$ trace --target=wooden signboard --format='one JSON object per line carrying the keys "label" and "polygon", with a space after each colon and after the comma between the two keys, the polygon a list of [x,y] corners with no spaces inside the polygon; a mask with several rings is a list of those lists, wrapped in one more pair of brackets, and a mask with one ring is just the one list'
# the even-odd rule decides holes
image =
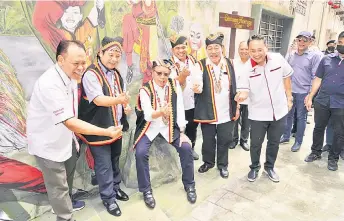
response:
{"label": "wooden signboard", "polygon": [[222,27],[234,28],[239,29],[254,30],[254,20],[253,18],[241,16],[233,14],[229,14],[220,12],[219,15],[219,26]]}

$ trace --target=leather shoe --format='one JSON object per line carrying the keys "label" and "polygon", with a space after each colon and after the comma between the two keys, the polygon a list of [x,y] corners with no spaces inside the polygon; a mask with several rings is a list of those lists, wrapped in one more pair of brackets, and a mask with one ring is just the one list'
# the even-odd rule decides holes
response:
{"label": "leather shoe", "polygon": [[124,201],[128,201],[129,199],[128,195],[123,191],[120,189],[119,188],[116,192],[116,199],[119,200]]}
{"label": "leather shoe", "polygon": [[229,174],[229,173],[227,168],[224,168],[220,169],[220,174],[222,178],[228,178]]}
{"label": "leather shoe", "polygon": [[107,208],[108,213],[114,216],[121,216],[121,211],[117,203],[115,202],[114,202],[110,204],[103,201],[104,206]]}
{"label": "leather shoe", "polygon": [[252,168],[248,174],[247,178],[249,182],[254,182],[258,176],[258,171],[257,171],[253,169]]}
{"label": "leather shoe", "polygon": [[197,199],[197,196],[195,187],[191,186],[186,188],[185,189],[185,190],[187,194],[187,200],[191,203],[195,203]]}
{"label": "leather shoe", "polygon": [[192,149],[192,155],[194,160],[198,160],[199,159],[199,155],[193,150],[195,149]]}
{"label": "leather shoe", "polygon": [[285,138],[282,136],[280,140],[280,143],[283,144],[288,144],[290,140],[290,139]]}
{"label": "leather shoe", "polygon": [[247,142],[241,142],[240,145],[245,151],[249,151],[249,144],[248,146]]}
{"label": "leather shoe", "polygon": [[199,173],[204,173],[208,171],[210,169],[214,167],[215,166],[211,166],[210,164],[205,163],[202,165],[201,166],[198,170]]}
{"label": "leather shoe", "polygon": [[237,143],[236,142],[232,142],[231,144],[230,142],[229,149],[234,149],[236,147]]}
{"label": "leather shoe", "polygon": [[143,192],[144,201],[147,207],[151,208],[152,210],[155,207],[156,203],[151,190],[149,191],[148,191],[144,193]]}
{"label": "leather shoe", "polygon": [[279,177],[275,172],[273,169],[265,169],[265,171],[267,174],[270,180],[272,180],[272,181],[277,183],[278,181],[279,183]]}
{"label": "leather shoe", "polygon": [[293,146],[292,145],[291,150],[292,152],[296,152],[300,150],[301,144],[297,142],[295,142]]}
{"label": "leather shoe", "polygon": [[338,165],[336,160],[328,160],[328,167],[327,165],[328,169],[328,170],[335,171],[338,169]]}
{"label": "leather shoe", "polygon": [[322,152],[328,152],[330,150],[331,146],[332,145],[326,144],[324,147],[323,145]]}
{"label": "leather shoe", "polygon": [[313,162],[313,161],[321,159],[321,156],[317,155],[313,153],[309,154],[305,159],[305,162]]}

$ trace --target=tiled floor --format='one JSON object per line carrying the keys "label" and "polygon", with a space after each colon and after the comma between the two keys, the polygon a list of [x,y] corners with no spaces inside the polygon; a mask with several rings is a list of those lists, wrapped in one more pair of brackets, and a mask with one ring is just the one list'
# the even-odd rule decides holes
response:
{"label": "tiled floor", "polygon": [[[344,206],[342,202],[344,197],[344,182],[343,161],[340,160],[338,172],[327,171],[327,154],[323,154],[323,160],[308,164],[303,161],[310,149],[313,125],[307,125],[306,135],[301,151],[294,153],[289,150],[293,142],[293,138],[290,144],[281,145],[278,159],[276,165],[276,170],[282,180],[277,184],[270,181],[262,172],[256,182],[250,183],[246,180],[250,159],[249,152],[244,151],[238,146],[229,153],[230,165],[229,169],[230,173],[229,179],[222,179],[216,169],[212,169],[205,174],[200,174],[196,171],[201,164],[201,160],[195,161],[195,175],[198,200],[193,206],[187,202],[185,192],[180,181],[163,185],[154,189],[154,195],[158,204],[153,211],[145,207],[141,194],[132,189],[129,202],[119,202],[123,215],[119,217],[110,216],[104,208],[98,195],[86,200],[87,205],[85,209],[75,213],[75,220],[80,221],[104,221],[111,220],[146,221],[150,220],[163,221],[167,220],[200,221],[214,220],[223,221],[338,221],[344,220]],[[56,219],[54,215],[48,212],[34,221],[51,221]],[[196,150],[200,153],[201,139],[197,144]],[[265,148],[262,152],[261,162],[265,161]]]}

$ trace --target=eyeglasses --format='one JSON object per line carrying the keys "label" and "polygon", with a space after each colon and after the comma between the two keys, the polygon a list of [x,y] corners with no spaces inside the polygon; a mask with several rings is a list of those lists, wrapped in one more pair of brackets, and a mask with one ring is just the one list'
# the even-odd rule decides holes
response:
{"label": "eyeglasses", "polygon": [[159,77],[163,75],[165,77],[169,77],[170,73],[164,72],[159,72],[155,71]]}
{"label": "eyeglasses", "polygon": [[299,42],[303,41],[304,42],[309,42],[310,40],[310,39],[302,37],[300,38],[298,38],[297,41]]}

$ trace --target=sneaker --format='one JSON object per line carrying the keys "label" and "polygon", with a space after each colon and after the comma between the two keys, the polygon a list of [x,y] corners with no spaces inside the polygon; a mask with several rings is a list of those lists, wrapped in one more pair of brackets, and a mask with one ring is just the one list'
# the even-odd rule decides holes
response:
{"label": "sneaker", "polygon": [[288,144],[290,140],[290,139],[285,138],[282,136],[280,140],[280,143],[283,144]]}
{"label": "sneaker", "polygon": [[336,160],[328,160],[328,167],[327,165],[328,169],[329,170],[334,171],[338,170],[338,164]]}
{"label": "sneaker", "polygon": [[[82,210],[85,206],[85,202],[83,201],[72,201],[73,211],[74,212]],[[53,209],[52,207],[51,211],[54,215],[55,213]]]}
{"label": "sneaker", "polygon": [[265,172],[268,176],[270,180],[276,183],[279,182],[279,177],[273,169],[265,169]]}
{"label": "sneaker", "polygon": [[258,175],[258,171],[257,171],[253,169],[252,168],[248,174],[247,178],[249,182],[253,182],[257,179]]}

